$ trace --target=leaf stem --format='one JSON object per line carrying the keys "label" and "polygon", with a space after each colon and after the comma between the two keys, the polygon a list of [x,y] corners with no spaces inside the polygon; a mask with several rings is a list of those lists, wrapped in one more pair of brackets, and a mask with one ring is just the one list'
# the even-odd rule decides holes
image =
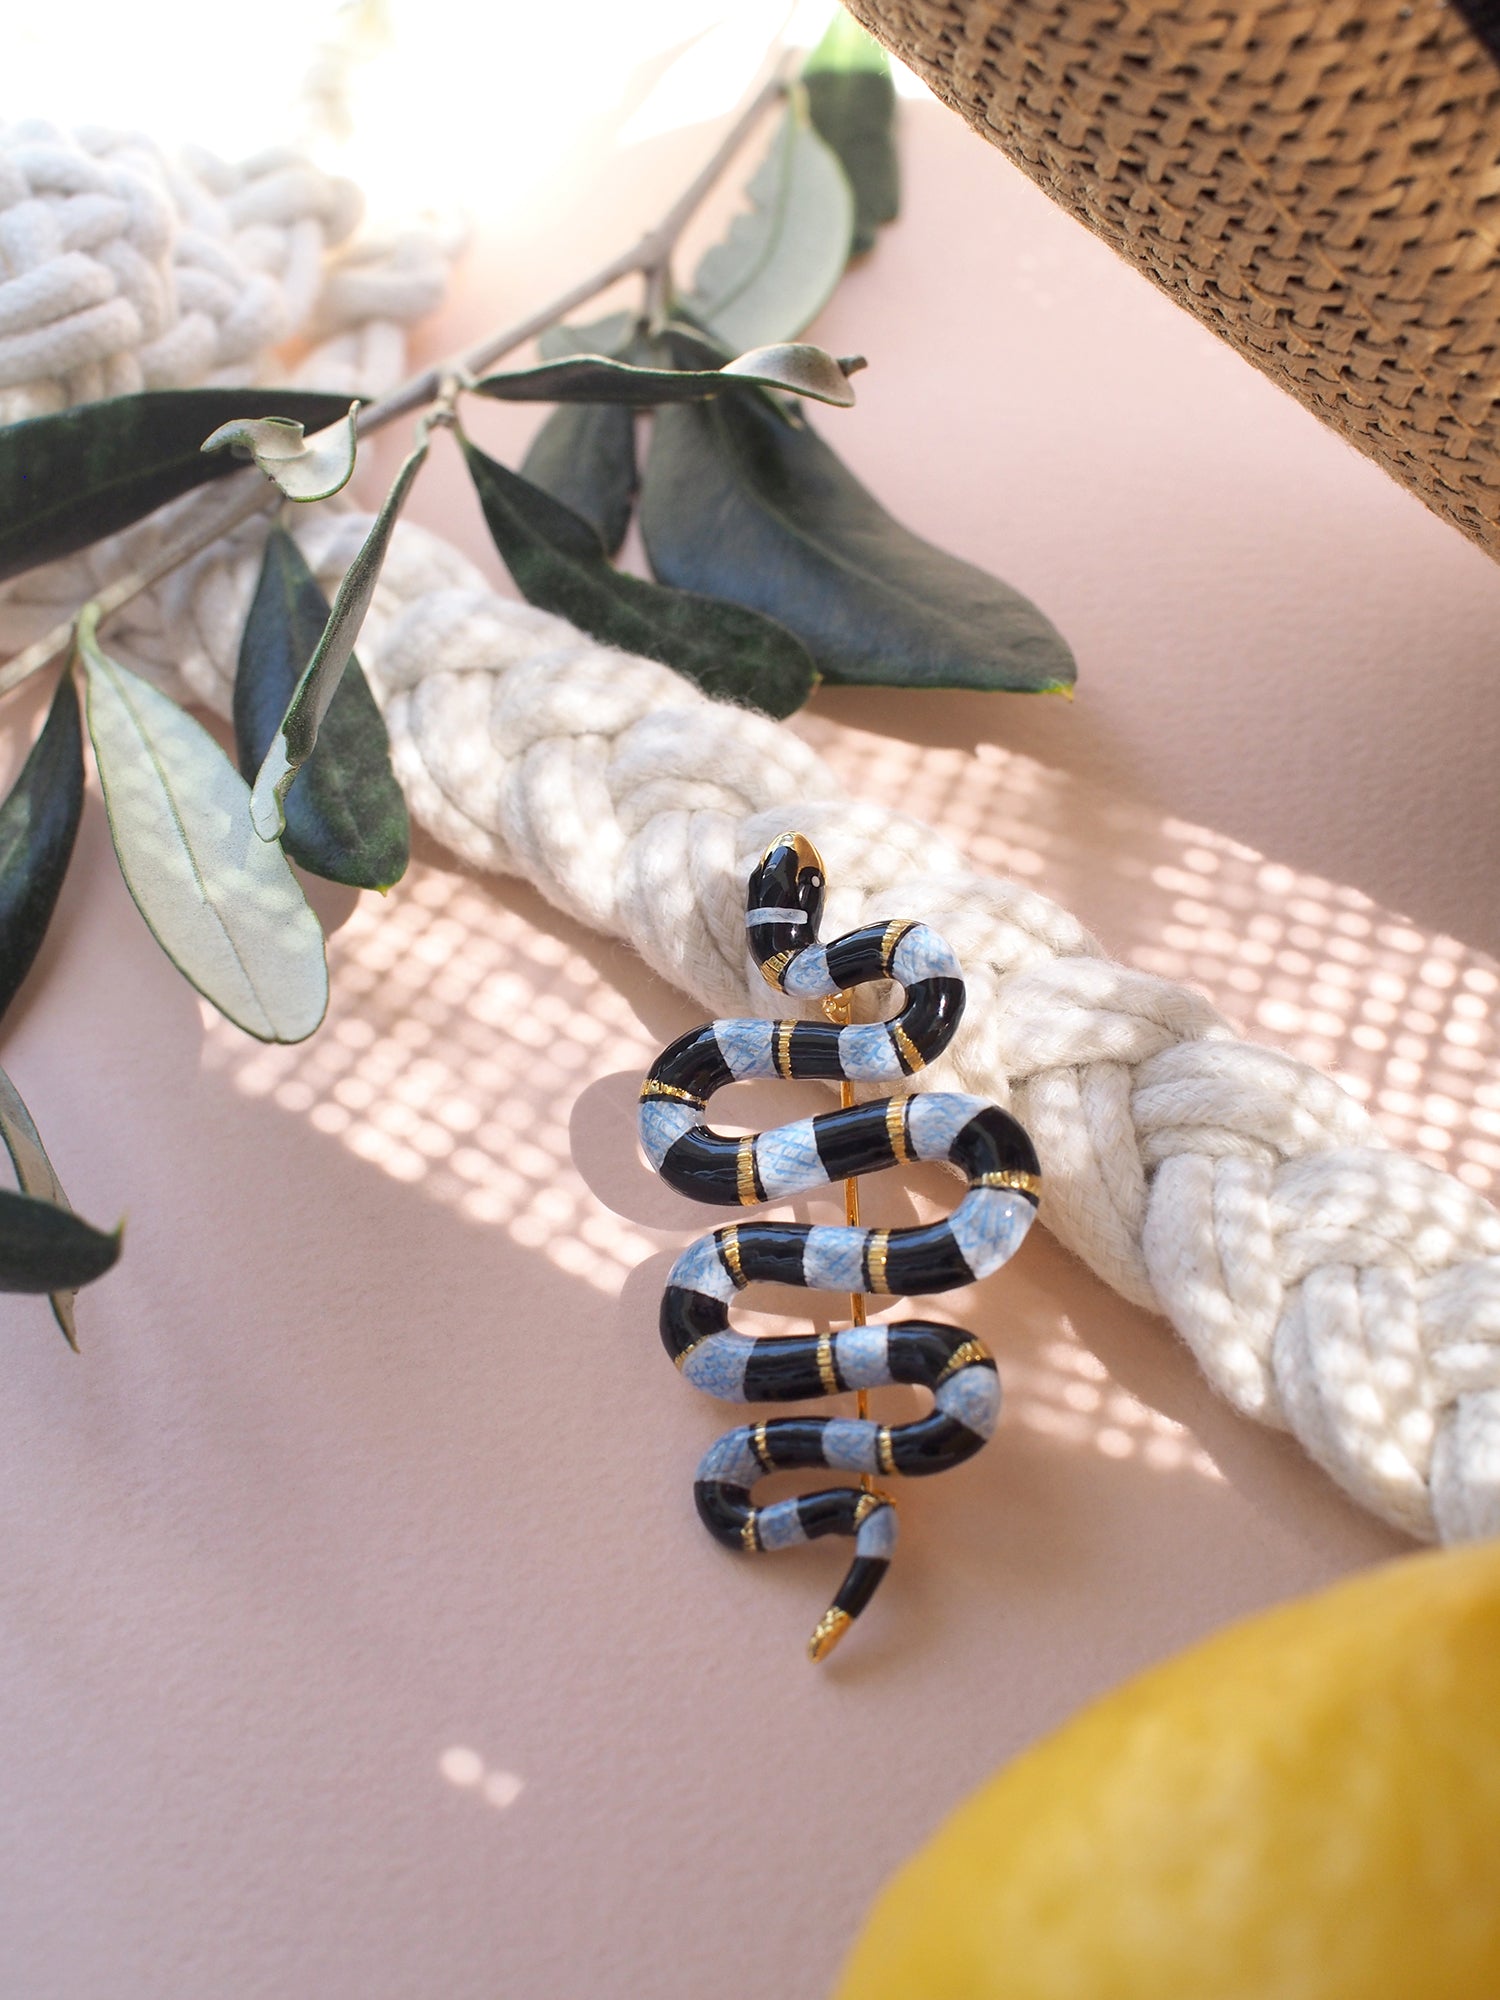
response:
{"label": "leaf stem", "polygon": [[[659,222],[632,247],[528,317],[461,354],[421,372],[383,398],[360,409],[355,430],[361,437],[443,397],[451,384],[479,374],[626,276],[645,275],[652,300],[664,291],[671,256],[683,232],[765,112],[786,94],[798,57],[788,51],[734,121],[708,161]],[[255,467],[228,476],[217,489],[222,503],[161,547],[149,561],[114,582],[94,597],[100,624],[162,578],[256,514],[272,510],[283,496]],[[72,646],[76,613],[0,667],[0,698],[49,665]]]}

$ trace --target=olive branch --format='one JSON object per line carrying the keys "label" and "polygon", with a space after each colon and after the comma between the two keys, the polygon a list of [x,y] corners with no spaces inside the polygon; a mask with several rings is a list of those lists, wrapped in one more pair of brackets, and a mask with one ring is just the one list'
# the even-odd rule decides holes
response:
{"label": "olive branch", "polygon": [[[354,650],[396,523],[440,431],[455,436],[499,554],[522,595],[608,646],[661,661],[714,695],[787,716],[819,682],[1068,692],[1074,661],[1051,622],[1017,591],[905,530],[853,476],[805,417],[806,402],[849,408],[860,357],[839,359],[797,338],[897,207],[893,85],[881,50],[843,16],[799,71],[784,62],[747,104],[702,170],[647,235],[534,314],[362,408],[321,392],[253,388],[144,392],[77,407],[0,429],[0,580],[88,547],[201,488],[206,489],[153,554],[0,669],[0,695],[61,664],[47,719],[0,811],[0,1014],[22,984],[46,932],[73,849],[84,793],[84,718],[123,876],[147,924],[182,974],[230,1020],[264,1041],[297,1042],[316,1030],[329,1003],[325,939],[291,865],[350,887],[388,889],[406,869],[410,828],[383,721]],[[274,513],[237,663],[233,761],[185,709],[109,655],[104,628],[135,597],[257,515]],[[20,1192],[0,1191],[0,1290],[46,1293],[71,1344],[74,1292],[114,1264],[121,1240],[74,1215],[21,1097],[0,1070],[0,1134],[13,1159]],[[334,496],[352,477],[362,439],[412,415],[417,437],[330,604],[285,524],[290,510]],[[674,267],[684,231],[755,133],[775,119],[735,220],[680,290]],[[518,471],[483,453],[462,427],[465,398],[553,404]],[[628,278],[642,287],[638,308],[580,327],[569,317]],[[653,580],[626,573],[613,560],[638,517]],[[653,412],[649,454],[638,462],[637,415]],[[535,340],[540,359],[505,371],[496,365]]]}

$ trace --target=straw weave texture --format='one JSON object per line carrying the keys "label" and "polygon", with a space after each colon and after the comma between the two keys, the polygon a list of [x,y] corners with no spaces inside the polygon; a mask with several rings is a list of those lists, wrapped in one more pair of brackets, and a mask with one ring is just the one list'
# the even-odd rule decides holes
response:
{"label": "straw weave texture", "polygon": [[1473,539],[1500,555],[1500,69],[1456,8],[1430,0],[1296,0],[1238,5],[1209,0],[849,0],[850,11],[1042,187],[1199,318]]}

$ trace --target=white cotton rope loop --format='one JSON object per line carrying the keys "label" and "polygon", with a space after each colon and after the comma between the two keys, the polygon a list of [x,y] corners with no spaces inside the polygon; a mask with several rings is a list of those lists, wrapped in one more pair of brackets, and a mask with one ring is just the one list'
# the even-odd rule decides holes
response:
{"label": "white cotton rope loop", "polygon": [[[598,646],[561,620],[494,594],[464,558],[420,527],[398,526],[359,650],[391,734],[395,767],[417,821],[476,868],[524,876],[565,913],[634,945],[655,969],[718,1014],[787,1010],[748,964],[744,885],[767,842],[792,823],[815,840],[829,871],[827,934],[892,916],[926,920],[951,943],[965,968],[970,1002],[955,1044],[916,1087],[957,1087],[1008,1104],[1032,1132],[1044,1170],[1043,1222],[1112,1287],[1171,1319],[1215,1388],[1248,1417],[1287,1429],[1363,1505],[1414,1536],[1453,1539],[1500,1532],[1500,1214],[1452,1176],[1386,1148],[1364,1111],[1329,1079],[1292,1058],[1243,1041],[1199,994],[1110,960],[1073,917],[1030,888],[977,873],[932,830],[886,807],[845,797],[822,761],[791,729],[704,696],[668,668]],[[111,626],[111,650],[164,684],[227,714],[240,638],[267,530],[257,519],[138,599]],[[108,545],[16,580],[0,592],[0,647],[20,647],[161,539],[171,510]],[[298,540],[330,596],[371,522],[333,503],[299,516]],[[79,227],[27,267],[34,297],[63,296],[63,264],[89,232]],[[55,384],[104,380],[53,371]]]}

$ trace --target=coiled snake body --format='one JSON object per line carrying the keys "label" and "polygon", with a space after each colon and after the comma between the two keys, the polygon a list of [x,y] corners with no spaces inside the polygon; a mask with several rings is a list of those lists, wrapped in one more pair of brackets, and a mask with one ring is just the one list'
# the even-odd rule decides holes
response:
{"label": "coiled snake body", "polygon": [[[773,843],[750,878],[746,923],[751,952],[769,982],[793,997],[829,999],[870,980],[895,979],[905,990],[905,1006],[892,1021],[856,1025],[751,1019],[712,1022],[681,1037],[655,1061],[642,1087],[640,1137],[652,1164],[676,1191],[707,1203],[754,1206],[910,1160],[945,1161],[966,1176],[968,1190],[952,1215],[939,1223],[888,1230],[769,1222],[731,1223],[700,1239],[679,1257],[669,1275],[659,1323],[667,1351],[693,1385],[729,1401],[788,1402],[905,1382],[932,1390],[935,1407],[919,1420],[892,1426],[857,1417],[797,1417],[738,1427],[718,1440],[699,1465],[694,1496],[705,1525],[725,1545],[759,1553],[831,1534],[854,1538],[854,1560],[809,1646],[813,1659],[823,1659],[868,1603],[888,1566],[898,1532],[895,1505],[867,1476],[939,1473],[969,1458],[992,1435],[1001,1393],[994,1360],[965,1330],[920,1320],[852,1326],[831,1334],[756,1339],[731,1329],[728,1309],[735,1294],[757,1280],[862,1294],[931,1293],[985,1277],[1015,1252],[1033,1217],[1041,1186],[1037,1158],[1026,1132],[1007,1112],[980,1098],[950,1093],[895,1094],[741,1138],[718,1135],[705,1122],[708,1099],[731,1081],[770,1078],[898,1082],[943,1052],[959,1024],[966,994],[951,948],[923,923],[901,920],[862,927],[824,947],[816,938],[826,888],[821,860],[807,839],[789,832]],[[772,1471],[810,1466],[859,1473],[868,1481],[756,1507],[751,1488]]]}

